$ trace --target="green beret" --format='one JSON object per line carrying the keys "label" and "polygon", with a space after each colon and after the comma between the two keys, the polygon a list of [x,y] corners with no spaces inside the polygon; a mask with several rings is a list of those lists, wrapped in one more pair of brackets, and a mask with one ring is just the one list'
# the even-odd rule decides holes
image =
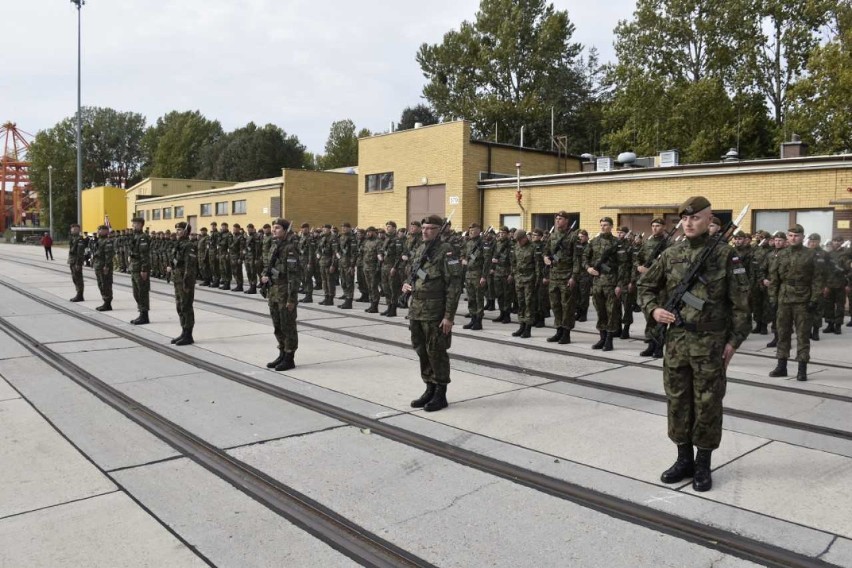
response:
{"label": "green beret", "polygon": [[534,234],[539,236],[543,236],[544,232],[543,230],[539,228],[535,228],[532,232]]}
{"label": "green beret", "polygon": [[421,222],[416,220],[414,220],[410,222],[411,227],[412,226],[421,227]]}
{"label": "green beret", "polygon": [[582,234],[583,235],[588,236],[588,231],[584,230],[586,229],[582,229],[578,231],[578,234]]}
{"label": "green beret", "polygon": [[[431,215],[421,220],[421,225],[427,225],[425,224],[434,225],[440,227],[444,224],[443,218],[437,215]],[[387,225],[396,226],[391,220]]]}
{"label": "green beret", "polygon": [[819,241],[821,241],[821,235],[820,235],[817,233],[813,233],[808,236],[808,240]]}
{"label": "green beret", "polygon": [[776,231],[772,236],[774,238],[779,238],[786,239],[786,235],[784,232],[780,231]]}
{"label": "green beret", "polygon": [[179,229],[184,230],[187,228],[187,223],[185,222],[179,222],[175,224],[175,229]]}
{"label": "green beret", "polygon": [[680,216],[695,214],[707,208],[711,205],[707,198],[700,196],[693,196],[688,199],[679,207],[678,214]]}
{"label": "green beret", "polygon": [[652,225],[655,224],[665,225],[665,221],[661,218],[657,217],[657,218],[652,219],[651,223]]}
{"label": "green beret", "polygon": [[614,223],[612,218],[610,217],[602,217],[599,222],[605,222],[610,224],[611,225],[615,224]]}
{"label": "green beret", "polygon": [[514,234],[514,236],[515,240],[519,240],[522,238],[526,238],[527,234],[525,230],[521,229],[517,229]]}
{"label": "green beret", "polygon": [[285,230],[289,229],[291,223],[287,220],[282,218],[278,218],[273,221],[273,225],[279,225]]}
{"label": "green beret", "polygon": [[100,225],[98,228],[99,231],[103,229],[104,230],[109,230],[109,227],[106,225]]}
{"label": "green beret", "polygon": [[[397,226],[395,221],[389,220],[391,221],[386,222],[385,225],[386,226],[390,226],[396,228]],[[443,224],[442,222],[441,225]]]}
{"label": "green beret", "polygon": [[563,210],[554,215],[557,217],[561,217],[567,219],[569,218],[569,214],[564,210]]}
{"label": "green beret", "polygon": [[790,233],[800,234],[804,234],[804,228],[799,224],[794,225],[794,226],[789,228],[788,231]]}
{"label": "green beret", "polygon": [[630,230],[627,226],[623,226],[618,229],[618,232],[629,233],[630,231]]}
{"label": "green beret", "polygon": [[143,225],[145,221],[143,217],[138,217],[138,216],[132,218],[131,223],[143,223]]}
{"label": "green beret", "polygon": [[370,226],[366,228],[366,232],[377,232],[377,230],[374,226]]}

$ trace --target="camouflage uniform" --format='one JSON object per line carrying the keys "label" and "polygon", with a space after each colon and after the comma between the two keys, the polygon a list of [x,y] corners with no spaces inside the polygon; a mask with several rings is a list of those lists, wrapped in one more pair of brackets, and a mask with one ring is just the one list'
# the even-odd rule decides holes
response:
{"label": "camouflage uniform", "polygon": [[210,237],[205,231],[199,234],[196,245],[198,253],[198,271],[199,275],[202,280],[202,286],[209,286],[211,277],[208,252],[210,244]]}
{"label": "camouflage uniform", "polygon": [[763,285],[763,280],[768,278],[767,270],[768,266],[768,259],[773,250],[772,246],[767,241],[753,249],[751,256],[751,267],[748,273],[751,281],[750,300],[750,306],[755,325],[753,333],[768,334],[768,324],[771,319],[767,287]]}
{"label": "camouflage uniform", "polygon": [[[657,248],[667,237],[664,233],[659,235],[651,235],[644,241],[634,257],[633,262],[633,273],[639,276],[638,267],[643,266],[650,268],[658,259],[652,258]],[[653,319],[647,318],[644,333],[645,340],[653,340],[653,334],[656,324]],[[662,291],[663,296],[657,299],[660,304],[664,304],[666,300],[665,295],[665,291]],[[637,295],[638,293],[638,281],[637,283]]]}
{"label": "camouflage uniform", "polygon": [[188,344],[192,342],[192,333],[194,326],[194,311],[193,307],[195,286],[198,272],[198,252],[196,244],[186,236],[177,240],[171,250],[172,256],[170,260],[172,271],[172,279],[175,291],[176,309],[183,332],[182,337],[189,339],[182,341],[176,339],[176,344]]}
{"label": "camouflage uniform", "polygon": [[[315,253],[316,255],[316,243],[312,234],[308,231],[300,234],[298,239],[298,243],[300,254],[300,258],[303,275],[301,284],[305,297],[302,303],[312,303],[312,296],[314,288],[313,275],[316,264]],[[265,251],[264,258],[268,258],[268,254]],[[266,245],[266,240],[263,244]]]}
{"label": "camouflage uniform", "polygon": [[[297,314],[298,293],[302,280],[300,253],[297,236],[288,233],[283,239],[272,239],[267,265],[266,275],[270,280],[268,295],[268,304],[279,351],[292,357],[298,347]],[[292,310],[287,309],[288,303],[294,306]]]}
{"label": "camouflage uniform", "polygon": [[513,243],[502,230],[493,246],[490,261],[490,270],[493,280],[494,296],[500,313],[499,317],[494,319],[495,322],[510,323],[511,302],[511,298],[509,294],[509,289],[513,287],[508,281],[508,277],[511,273],[511,250]]}
{"label": "camouflage uniform", "polygon": [[[151,239],[149,235],[141,231],[135,231],[130,246],[129,256],[133,293],[134,298],[137,304],[137,308],[140,314],[147,314],[149,307],[149,303],[151,260]],[[142,278],[141,273],[146,273],[146,278]]]}
{"label": "camouflage uniform", "polygon": [[559,341],[567,335],[567,340],[563,339],[563,343],[570,343],[570,331],[575,327],[576,306],[575,281],[573,286],[569,285],[569,280],[574,279],[574,257],[576,242],[576,233],[555,229],[548,236],[544,246],[544,256],[550,260],[548,289],[550,304],[554,318],[554,326],[558,329],[554,341]]}
{"label": "camouflage uniform", "polygon": [[622,339],[629,339],[629,327],[634,323],[633,307],[636,303],[637,292],[636,287],[636,281],[638,278],[638,274],[633,268],[634,248],[633,250],[631,238],[626,237],[618,240],[619,244],[619,261],[627,263],[626,272],[626,284],[623,289],[620,299],[621,307],[621,320],[622,328],[620,334],[615,334]]}
{"label": "camouflage uniform", "polygon": [[245,256],[245,236],[240,232],[235,233],[237,234],[232,233],[228,251],[231,270],[235,284],[231,291],[244,291],[243,261]]}
{"label": "camouflage uniform", "polygon": [[355,269],[357,254],[357,242],[354,234],[350,229],[349,233],[341,233],[338,242],[338,249],[337,256],[339,263],[341,286],[343,290],[343,296],[344,302],[339,307],[347,309],[352,307],[352,302],[354,298],[355,278]]}
{"label": "camouflage uniform", "polygon": [[360,250],[360,258],[365,278],[365,282],[369,295],[370,307],[365,310],[369,313],[378,313],[378,307],[380,300],[380,293],[379,289],[380,273],[379,261],[380,247],[380,242],[375,235],[375,232],[368,229],[368,232],[372,232],[373,236],[365,237]]}
{"label": "camouflage uniform", "polygon": [[[536,286],[541,277],[543,266],[540,255],[536,255],[536,248],[530,240],[524,244],[516,242],[511,256],[512,276],[515,285],[518,304],[518,320],[522,325],[516,336],[529,337],[529,329],[533,323],[534,315],[537,309]],[[517,230],[515,238],[519,240],[527,236],[523,231]]]}
{"label": "camouflage uniform", "polygon": [[[106,237],[97,239],[93,245],[93,256],[92,261],[97,280],[98,287],[102,297],[105,306],[110,306],[113,296],[112,288],[115,253],[114,239]],[[98,311],[106,311],[103,308]]]}
{"label": "camouflage uniform", "polygon": [[337,269],[336,255],[337,245],[334,235],[330,231],[326,234],[323,234],[319,239],[316,246],[316,256],[322,281],[322,286],[325,298],[321,305],[333,305],[333,301],[335,294],[335,288],[332,271]]}
{"label": "camouflage uniform", "polygon": [[469,312],[471,316],[471,323],[463,327],[470,329],[481,329],[481,321],[484,314],[485,300],[484,294],[485,290],[484,285],[480,282],[484,275],[484,271],[486,267],[486,255],[483,250],[484,240],[483,235],[479,235],[475,238],[469,238],[464,246],[460,261],[465,268],[465,286]]}
{"label": "camouflage uniform", "polygon": [[211,280],[210,287],[214,287],[218,288],[221,284],[221,276],[219,271],[218,250],[219,242],[221,235],[218,229],[212,226],[209,235],[209,243],[207,253],[209,272]]}
{"label": "camouflage uniform", "polygon": [[76,295],[72,301],[83,301],[84,288],[83,267],[86,254],[85,250],[87,245],[86,240],[79,232],[76,236],[72,234],[69,238],[69,248],[67,264],[69,265],[72,277],[72,281],[75,287]]}
{"label": "camouflage uniform", "polygon": [[381,255],[380,259],[382,263],[381,272],[382,291],[386,299],[388,309],[381,314],[391,317],[396,316],[396,310],[401,290],[402,281],[399,266],[403,252],[404,242],[395,232],[388,234],[381,249]]}
{"label": "camouflage uniform", "polygon": [[257,263],[259,256],[260,249],[257,247],[260,243],[261,234],[252,228],[248,230],[245,236],[244,241],[245,246],[244,253],[246,273],[249,287],[246,293],[256,293],[257,282],[258,278]]}
{"label": "camouflage uniform", "polygon": [[621,324],[621,303],[615,292],[616,287],[624,289],[628,281],[628,271],[631,266],[627,261],[625,250],[619,248],[617,238],[611,234],[604,233],[590,241],[584,252],[583,261],[583,269],[593,268],[599,271],[599,276],[593,276],[591,294],[598,317],[596,328],[600,332],[614,334],[619,333]]}
{"label": "camouflage uniform", "polygon": [[577,282],[575,289],[575,299],[577,307],[577,312],[576,321],[584,322],[587,321],[592,285],[592,278],[582,266],[584,255],[588,245],[588,240],[584,243],[581,241],[578,233],[578,237],[575,243],[574,256],[574,277]]}
{"label": "camouflage uniform", "polygon": [[827,253],[827,265],[825,285],[827,292],[824,296],[823,307],[823,315],[831,329],[826,328],[826,332],[841,333],[841,328],[844,320],[845,304],[845,287],[847,283],[847,275],[849,262],[847,253],[842,249],[838,248]]}
{"label": "camouflage uniform", "polygon": [[223,290],[229,290],[232,277],[232,269],[230,253],[232,244],[234,237],[232,233],[226,229],[221,230],[218,245],[218,249],[217,253],[220,277],[220,284],[219,288]]}

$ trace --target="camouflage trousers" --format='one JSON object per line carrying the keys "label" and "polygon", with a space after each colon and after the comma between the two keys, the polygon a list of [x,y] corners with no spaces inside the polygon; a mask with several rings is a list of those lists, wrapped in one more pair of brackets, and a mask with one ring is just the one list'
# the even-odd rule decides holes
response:
{"label": "camouflage trousers", "polygon": [[562,327],[570,330],[574,328],[576,312],[576,295],[575,293],[576,283],[574,288],[569,287],[567,282],[570,277],[561,275],[558,277],[551,277],[548,288],[550,301],[550,306],[553,313],[555,327]]}
{"label": "camouflage trousers", "polygon": [[79,264],[73,264],[69,265],[71,271],[72,281],[75,287],[76,293],[77,295],[82,296],[84,292],[83,264],[81,263]]}
{"label": "camouflage trousers", "polygon": [[237,287],[242,287],[244,284],[243,265],[243,261],[237,256],[230,256],[230,262],[231,274],[234,280]]}
{"label": "camouflage trousers", "polygon": [[494,297],[497,303],[497,307],[502,312],[511,310],[511,298],[508,292],[514,287],[507,282],[506,274],[496,273],[493,277],[493,289]]}
{"label": "camouflage trousers", "polygon": [[472,315],[480,317],[484,315],[485,299],[486,286],[480,286],[480,281],[481,275],[474,273],[466,273],[465,286],[469,311]]}
{"label": "camouflage trousers", "polygon": [[726,379],[722,358],[726,339],[724,333],[714,332],[688,332],[679,328],[673,328],[667,333],[664,363],[664,387],[667,398],[668,416],[668,436],[676,444],[690,444],[703,449],[718,449],[721,440],[723,411],[722,403],[726,390]]}
{"label": "camouflage trousers", "polygon": [[218,261],[218,257],[215,252],[208,252],[208,258],[207,263],[210,277],[213,282],[219,282],[220,280],[219,268]]}
{"label": "camouflage trousers", "polygon": [[104,272],[104,267],[95,265],[94,270],[96,276],[98,288],[104,302],[112,302],[113,294],[112,288],[113,284],[113,267],[109,265],[107,273]]}
{"label": "camouflage trousers", "polygon": [[198,261],[198,267],[199,277],[204,281],[208,281],[210,278],[210,271],[209,262],[207,256],[202,256],[204,257],[199,256]]}
{"label": "camouflage trousers", "polygon": [[366,275],[363,266],[358,265],[356,272],[357,287],[360,295],[368,298],[370,294]]}
{"label": "camouflage trousers", "polygon": [[412,345],[419,358],[421,377],[425,383],[444,384],[450,383],[450,363],[447,351],[451,346],[452,333],[445,335],[439,328],[440,320],[411,320],[409,324]]}
{"label": "camouflage trousers", "polygon": [[270,313],[273,324],[274,334],[278,343],[278,349],[290,353],[296,352],[298,346],[297,317],[297,308],[295,305],[292,311],[288,310],[286,306],[288,295],[286,286],[279,286],[273,283],[269,289],[269,294],[267,299]]}
{"label": "camouflage trousers", "polygon": [[195,277],[187,279],[186,275],[180,271],[173,271],[172,276],[175,292],[175,296],[176,308],[181,328],[192,330],[194,326],[194,311],[193,307],[195,287]]}
{"label": "camouflage trousers", "polygon": [[538,309],[537,300],[537,286],[535,280],[523,281],[515,281],[515,288],[518,306],[518,320],[520,323],[533,324]]}
{"label": "camouflage trousers", "polygon": [[592,299],[597,315],[597,321],[596,328],[600,331],[606,331],[614,333],[620,331],[621,323],[621,303],[620,299],[616,297],[615,288],[611,286],[600,285],[596,279],[592,286]]}
{"label": "camouflage trousers", "polygon": [[340,268],[340,280],[344,298],[350,300],[354,298],[355,280],[354,266],[347,263],[341,263]]}
{"label": "camouflage trousers", "polygon": [[823,298],[823,309],[822,316],[826,319],[826,323],[831,323],[839,327],[843,323],[844,317],[846,297],[844,287],[838,288],[829,288],[829,293],[827,298]]}
{"label": "camouflage trousers", "polygon": [[627,288],[623,289],[620,300],[621,302],[621,325],[630,325],[634,323],[633,307],[636,303],[638,295],[638,290],[634,283],[633,290],[629,292]]}
{"label": "camouflage trousers", "polygon": [[370,302],[377,305],[379,302],[381,297],[379,287],[381,276],[380,271],[376,269],[377,270],[364,269],[365,281],[365,286],[367,289]]}
{"label": "camouflage trousers", "polygon": [[247,257],[244,262],[245,266],[246,276],[246,284],[251,287],[257,285],[258,275],[257,264],[253,257]]}
{"label": "camouflage trousers", "polygon": [[754,283],[751,288],[750,297],[750,308],[752,312],[752,316],[755,322],[760,325],[766,324],[770,322],[769,313],[769,301],[767,289],[758,283]]}
{"label": "camouflage trousers", "polygon": [[796,334],[797,346],[797,362],[808,362],[810,349],[810,335],[813,318],[805,303],[780,303],[777,308],[776,324],[778,335],[778,341],[776,355],[778,359],[788,359],[791,348],[791,337],[794,330]]}
{"label": "camouflage trousers", "polygon": [[381,277],[382,291],[385,296],[388,306],[396,306],[400,296],[402,283],[400,275],[398,271],[394,271],[394,275],[391,275],[391,267],[387,267],[383,266],[381,270]]}
{"label": "camouflage trousers", "polygon": [[587,312],[589,307],[592,282],[590,275],[582,273],[574,277],[577,281],[577,285],[575,288],[577,312]]}
{"label": "camouflage trousers", "polygon": [[229,254],[219,254],[218,259],[219,270],[220,280],[220,285],[230,285],[232,274],[230,258]]}
{"label": "camouflage trousers", "polygon": [[145,312],[149,311],[150,274],[143,280],[139,272],[132,272],[131,274],[133,294],[139,312]]}
{"label": "camouflage trousers", "polygon": [[330,273],[330,270],[333,265],[332,260],[322,259],[319,262],[319,270],[321,278],[324,295],[328,297],[334,297],[335,293],[335,286],[333,274]]}

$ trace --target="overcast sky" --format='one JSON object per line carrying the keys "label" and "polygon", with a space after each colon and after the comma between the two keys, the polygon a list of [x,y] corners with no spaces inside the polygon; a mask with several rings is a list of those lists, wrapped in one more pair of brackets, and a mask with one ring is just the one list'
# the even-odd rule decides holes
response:
{"label": "overcast sky", "polygon": [[[405,107],[420,103],[424,80],[414,57],[421,43],[438,43],[445,32],[474,17],[480,0],[167,0],[88,0],[83,9],[83,105],[107,107],[144,114],[150,124],[170,110],[198,110],[210,119],[219,119],[226,132],[252,121],[260,125],[272,122],[297,137],[312,152],[322,152],[331,122],[350,117],[358,127],[384,132]],[[76,7],[68,0],[3,0],[2,69],[0,73],[0,122],[13,121],[21,129],[33,134],[76,112]],[[595,2],[555,0],[555,7],[567,10],[577,29],[574,40],[599,49],[603,62],[612,59],[612,31],[618,20],[631,17],[635,0],[612,0],[604,7]]]}

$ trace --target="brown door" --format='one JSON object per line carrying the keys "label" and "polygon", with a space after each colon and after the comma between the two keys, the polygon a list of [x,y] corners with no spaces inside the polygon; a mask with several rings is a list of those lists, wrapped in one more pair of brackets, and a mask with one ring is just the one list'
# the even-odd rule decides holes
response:
{"label": "brown door", "polygon": [[444,217],[446,209],[446,187],[444,183],[440,185],[412,186],[408,188],[407,213],[408,222],[416,220],[418,221],[430,215],[435,214]]}

